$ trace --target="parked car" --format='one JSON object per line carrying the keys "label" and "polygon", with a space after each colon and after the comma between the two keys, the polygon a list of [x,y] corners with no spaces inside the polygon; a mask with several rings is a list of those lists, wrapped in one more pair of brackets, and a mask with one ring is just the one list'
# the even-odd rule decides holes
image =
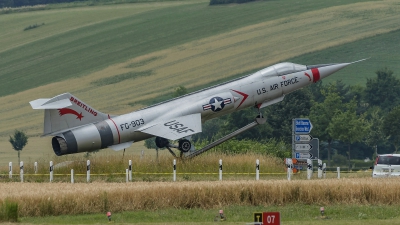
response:
{"label": "parked car", "polygon": [[382,155],[378,155],[377,157],[373,168],[372,177],[381,177],[396,176],[400,176],[400,154],[384,154]]}

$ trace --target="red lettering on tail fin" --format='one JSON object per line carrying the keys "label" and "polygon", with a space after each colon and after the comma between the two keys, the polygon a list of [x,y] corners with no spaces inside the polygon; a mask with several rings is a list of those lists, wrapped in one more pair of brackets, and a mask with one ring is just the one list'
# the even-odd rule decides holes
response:
{"label": "red lettering on tail fin", "polygon": [[60,117],[61,116],[62,116],[66,114],[72,114],[77,116],[76,120],[77,119],[81,120],[83,117],[82,113],[83,112],[79,113],[76,111],[72,109],[68,108],[61,108],[63,109],[58,109]]}

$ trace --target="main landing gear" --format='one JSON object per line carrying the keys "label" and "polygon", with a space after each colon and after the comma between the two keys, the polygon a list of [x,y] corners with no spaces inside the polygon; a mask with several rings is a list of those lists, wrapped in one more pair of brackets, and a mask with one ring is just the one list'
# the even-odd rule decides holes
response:
{"label": "main landing gear", "polygon": [[156,137],[155,142],[157,147],[160,148],[167,148],[170,153],[175,157],[177,157],[175,153],[170,149],[173,148],[177,148],[181,153],[181,158],[184,152],[185,153],[189,152],[192,147],[192,145],[190,141],[186,139],[180,139],[178,142],[178,146],[171,144],[167,139],[160,137]]}
{"label": "main landing gear", "polygon": [[[238,135],[243,132],[256,126],[260,124],[265,124],[266,120],[262,115],[260,112],[259,114],[255,119],[255,121],[229,134],[214,142],[213,142],[201,149],[193,152],[186,155],[185,158],[193,158],[199,155],[220,144]],[[156,137],[155,142],[156,142],[156,146],[160,148],[167,148],[171,154],[175,157],[177,157],[175,153],[171,150],[171,147],[176,148],[181,151],[180,157],[182,157],[183,153],[188,153],[192,147],[190,140],[184,139],[180,139],[178,142],[178,146],[174,145],[171,144],[167,139],[160,137]]]}

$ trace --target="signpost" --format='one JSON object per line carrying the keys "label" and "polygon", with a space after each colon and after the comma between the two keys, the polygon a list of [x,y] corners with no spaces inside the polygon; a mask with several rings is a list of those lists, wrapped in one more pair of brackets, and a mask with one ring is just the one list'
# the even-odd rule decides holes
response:
{"label": "signpost", "polygon": [[319,159],[319,139],[317,138],[315,138],[311,140],[310,145],[311,145],[314,147],[308,152],[312,155],[310,159],[315,160]]}
{"label": "signpost", "polygon": [[295,144],[295,150],[298,151],[310,151],[312,149],[312,145],[308,144]]}
{"label": "signpost", "polygon": [[310,120],[307,118],[298,118],[294,119],[294,128],[295,134],[308,134],[310,133],[312,129],[312,125]]}
{"label": "signpost", "polygon": [[[311,129],[312,131],[313,126],[311,122],[308,118],[296,118],[292,120],[292,158],[297,160],[299,164],[303,163],[307,164],[307,159],[316,160],[319,158],[319,138],[314,138],[310,135]],[[296,165],[295,166],[296,169]]]}
{"label": "signpost", "polygon": [[263,225],[280,225],[280,213],[278,212],[263,212]]}
{"label": "signpost", "polygon": [[310,142],[313,138],[311,135],[307,134],[308,135],[295,135],[295,141],[298,142]]}
{"label": "signpost", "polygon": [[300,152],[296,152],[295,154],[295,158],[298,159],[312,159],[310,158],[314,156],[313,155],[307,152],[307,153]]}
{"label": "signpost", "polygon": [[280,212],[257,212],[259,213],[254,213],[254,223],[251,224],[275,225],[280,225],[281,220],[280,219]]}

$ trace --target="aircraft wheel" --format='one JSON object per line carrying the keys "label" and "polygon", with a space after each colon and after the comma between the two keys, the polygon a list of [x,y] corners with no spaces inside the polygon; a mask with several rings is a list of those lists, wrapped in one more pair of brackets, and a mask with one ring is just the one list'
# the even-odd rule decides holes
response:
{"label": "aircraft wheel", "polygon": [[179,139],[179,150],[183,152],[187,152],[191,149],[191,145],[192,146],[190,141],[185,139],[181,139],[180,141]]}
{"label": "aircraft wheel", "polygon": [[162,148],[166,147],[169,143],[170,142],[166,139],[161,137],[156,137],[155,141],[156,145],[158,148]]}

